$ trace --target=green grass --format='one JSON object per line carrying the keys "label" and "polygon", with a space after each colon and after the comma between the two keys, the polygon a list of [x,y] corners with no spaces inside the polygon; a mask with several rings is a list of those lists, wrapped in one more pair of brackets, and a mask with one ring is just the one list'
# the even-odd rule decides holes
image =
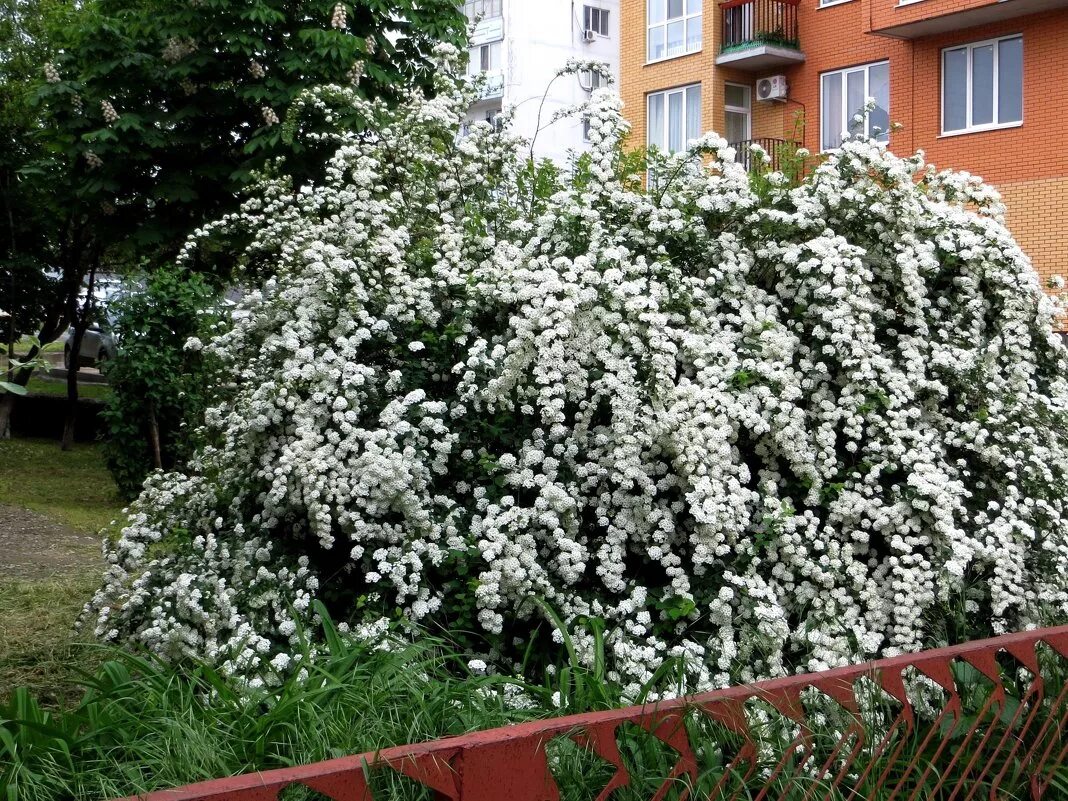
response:
{"label": "green grass", "polygon": [[[102,568],[96,548],[85,547],[85,568],[66,569],[57,574],[38,579],[4,576],[0,580],[0,700],[6,699],[16,686],[29,687],[45,707],[57,707],[72,704],[82,693],[74,684],[77,679],[76,669],[97,665],[96,651],[87,650],[72,627],[80,611],[100,584]],[[122,506],[98,446],[82,444],[67,452],[61,451],[57,442],[45,440],[0,440],[0,504],[31,510],[82,534],[95,535],[120,515]]]}
{"label": "green grass", "polygon": [[43,707],[54,708],[68,707],[79,700],[83,691],[77,684],[77,667],[90,668],[99,663],[99,650],[86,647],[74,631],[74,624],[83,606],[100,584],[99,569],[38,580],[0,578],[0,702],[6,700],[15,687],[31,688]]}
{"label": "green grass", "polygon": [[[31,378],[27,388],[30,395],[42,395],[65,398],[67,394],[66,380],[46,379],[36,375]],[[84,382],[79,384],[79,399],[104,400],[110,396],[111,388],[107,384],[91,383]]]}
{"label": "green grass", "polygon": [[29,509],[84,533],[96,534],[120,515],[123,506],[114,483],[104,461],[100,447],[94,444],[77,444],[72,451],[63,452],[56,441],[29,439],[0,440],[0,504]]}
{"label": "green grass", "polygon": [[[29,693],[19,692],[0,711],[0,797],[12,801],[56,801],[100,799],[165,788],[197,780],[301,764],[561,714],[549,699],[561,686],[554,678],[543,685],[524,684],[498,676],[471,676],[466,670],[466,656],[427,637],[383,651],[341,639],[327,622],[327,651],[310,663],[303,643],[294,649],[310,667],[306,679],[291,678],[272,687],[250,689],[202,664],[186,664],[183,670],[116,650],[84,684],[87,693],[76,707],[62,714],[45,712]],[[813,758],[803,766],[788,756],[786,773],[768,781],[782,755],[791,751],[794,724],[761,700],[747,701],[753,737],[758,745],[752,771],[729,764],[745,743],[735,732],[695,708],[681,716],[697,758],[696,784],[690,787],[692,798],[754,797],[767,780],[772,798],[800,801],[811,798],[816,769],[833,755],[839,733],[852,718],[832,704],[806,695],[805,709],[827,715],[822,723],[811,717]],[[994,739],[968,742],[962,726],[935,726],[918,706],[916,731],[894,735],[893,748],[879,756],[870,752],[900,708],[893,700],[862,703],[866,738],[849,775],[868,774],[853,801],[887,801],[900,781],[904,797],[943,798],[933,787],[940,775],[959,776],[970,758],[960,759],[952,769],[948,762],[958,751],[981,764],[1006,757],[992,749],[1025,686],[1014,682],[1014,668],[1005,668],[1006,713],[999,708],[978,727],[996,732]],[[616,731],[617,745],[633,781],[613,794],[613,801],[649,799],[677,762],[678,754],[645,730],[627,722]],[[610,765],[564,735],[546,742],[550,766],[564,801],[589,801],[612,776]],[[599,671],[566,664],[557,669],[588,688],[582,697],[569,697],[568,712],[623,705],[618,690]],[[971,668],[957,674],[965,719],[978,713],[994,686]],[[429,799],[427,792],[387,771],[372,772],[375,797],[401,801]],[[1002,801],[1027,798],[1028,764],[1018,759],[1007,764],[1009,780],[998,791]],[[1047,700],[1056,697],[1065,681],[1064,662],[1044,658]],[[532,706],[519,711],[503,702],[500,690],[507,684],[526,694]],[[1066,798],[1068,772],[1059,766],[1048,798]],[[848,782],[838,789],[823,787],[816,797],[844,801],[854,783]],[[950,747],[940,756],[926,736],[931,733]],[[1039,721],[1060,715],[1048,705],[1037,712]],[[914,761],[922,769],[906,777],[903,768]],[[285,794],[286,801],[307,801],[307,796]],[[1044,730],[1043,738],[1060,738],[1055,728]],[[892,781],[878,787],[884,767]],[[988,797],[989,787],[979,786],[978,796]],[[713,792],[722,779],[726,795]],[[927,763],[936,769],[924,776]]]}

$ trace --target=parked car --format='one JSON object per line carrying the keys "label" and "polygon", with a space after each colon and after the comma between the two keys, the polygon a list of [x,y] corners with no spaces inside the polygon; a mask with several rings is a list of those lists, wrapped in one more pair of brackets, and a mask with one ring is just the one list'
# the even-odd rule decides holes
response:
{"label": "parked car", "polygon": [[[100,320],[92,322],[84,334],[78,356],[78,365],[83,366],[97,367],[103,362],[114,357],[118,346],[118,339],[111,322],[105,313]],[[64,367],[68,369],[72,366],[72,343],[74,331],[72,326],[64,336],[62,340],[64,344]]]}

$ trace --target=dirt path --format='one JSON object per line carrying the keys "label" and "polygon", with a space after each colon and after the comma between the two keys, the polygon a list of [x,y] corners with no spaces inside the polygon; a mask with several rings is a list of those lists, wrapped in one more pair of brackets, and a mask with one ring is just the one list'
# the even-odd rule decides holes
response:
{"label": "dirt path", "polygon": [[22,508],[0,505],[0,578],[39,579],[75,571],[85,572],[86,566],[100,560],[100,539],[51,521],[42,515]]}

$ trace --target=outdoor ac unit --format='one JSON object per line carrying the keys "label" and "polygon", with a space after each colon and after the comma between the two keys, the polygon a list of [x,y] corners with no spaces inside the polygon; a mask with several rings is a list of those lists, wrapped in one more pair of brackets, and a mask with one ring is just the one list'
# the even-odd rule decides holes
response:
{"label": "outdoor ac unit", "polygon": [[584,29],[582,32],[582,42],[590,43],[594,41],[596,37],[596,32],[591,29]]}
{"label": "outdoor ac unit", "polygon": [[757,85],[757,99],[764,101],[782,101],[787,99],[788,92],[788,88],[785,76],[781,75],[777,75],[758,80]]}

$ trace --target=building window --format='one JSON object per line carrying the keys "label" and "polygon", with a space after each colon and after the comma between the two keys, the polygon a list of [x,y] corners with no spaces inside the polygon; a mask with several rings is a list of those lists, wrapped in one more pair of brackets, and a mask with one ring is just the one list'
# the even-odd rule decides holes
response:
{"label": "building window", "polygon": [[464,12],[468,20],[472,22],[485,18],[498,17],[502,15],[502,6],[503,0],[467,0],[464,4]]}
{"label": "building window", "polygon": [[[881,62],[825,73],[821,77],[821,149],[825,151],[835,149],[841,145],[844,136],[865,136],[880,142],[889,142],[889,99],[890,93],[889,62]],[[869,98],[874,100],[874,109],[865,111]]]}
{"label": "building window", "polygon": [[596,70],[582,70],[579,74],[579,79],[580,87],[584,90],[591,93],[597,89],[607,85],[607,78],[600,72]]}
{"label": "building window", "polygon": [[1023,36],[1015,35],[942,50],[942,133],[951,133],[986,130],[1022,124],[1023,117]]}
{"label": "building window", "polygon": [[702,49],[702,0],[647,0],[647,61],[656,61],[698,51]]}
{"label": "building window", "polygon": [[583,24],[584,30],[590,30],[601,36],[605,37],[609,36],[609,24],[608,20],[609,14],[608,10],[593,6],[587,5],[583,7]]}
{"label": "building window", "polygon": [[[818,6],[822,8],[825,7],[837,5],[847,2],[851,2],[853,0],[818,0]],[[914,2],[918,0],[904,0],[898,4],[903,4],[906,2]]]}
{"label": "building window", "polygon": [[743,85],[727,83],[725,87],[725,121],[726,137],[730,143],[742,142],[751,139],[751,87]]}
{"label": "building window", "polygon": [[469,72],[473,75],[483,72],[498,72],[501,68],[502,43],[499,41],[478,46],[471,49],[470,54]]}
{"label": "building window", "polygon": [[696,84],[667,91],[649,94],[647,100],[648,123],[647,138],[648,145],[672,153],[683,150],[687,141],[699,137],[701,130],[701,84]]}

